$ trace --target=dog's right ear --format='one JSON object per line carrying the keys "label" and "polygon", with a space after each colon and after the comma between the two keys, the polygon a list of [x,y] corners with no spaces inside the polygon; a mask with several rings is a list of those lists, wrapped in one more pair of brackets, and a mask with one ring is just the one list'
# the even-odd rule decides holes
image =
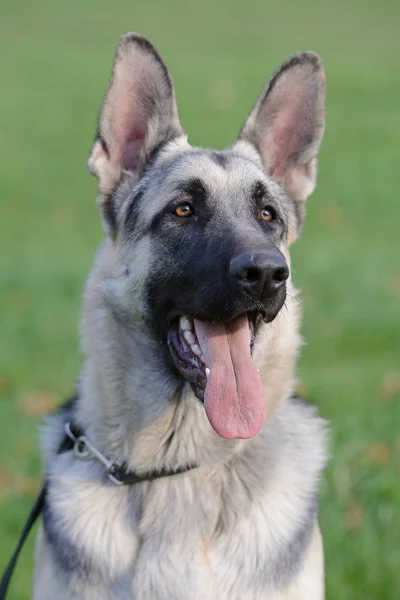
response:
{"label": "dog's right ear", "polygon": [[183,134],[179,119],[172,80],[167,68],[154,47],[147,39],[136,33],[128,33],[123,36],[117,49],[110,80],[99,116],[98,132],[90,154],[88,165],[90,172],[98,178],[100,193],[100,204],[107,203],[104,211],[106,219],[110,209],[110,199],[124,173],[128,173],[134,178],[139,179],[145,170],[146,164],[154,151],[159,145]]}

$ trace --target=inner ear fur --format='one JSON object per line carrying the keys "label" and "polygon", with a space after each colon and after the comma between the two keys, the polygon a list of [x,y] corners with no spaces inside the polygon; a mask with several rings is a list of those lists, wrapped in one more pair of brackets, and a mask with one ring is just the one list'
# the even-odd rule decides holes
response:
{"label": "inner ear fur", "polygon": [[325,74],[321,58],[314,52],[301,52],[290,58],[278,68],[267,83],[253,110],[242,128],[239,139],[247,142],[256,148],[260,155],[266,173],[284,188],[295,203],[299,221],[303,221],[305,201],[315,188],[317,172],[317,158],[325,127],[325,101],[326,93]]}

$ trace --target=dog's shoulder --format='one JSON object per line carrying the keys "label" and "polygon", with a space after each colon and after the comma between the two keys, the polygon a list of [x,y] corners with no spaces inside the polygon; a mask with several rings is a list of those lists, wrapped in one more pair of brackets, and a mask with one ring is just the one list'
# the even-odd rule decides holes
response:
{"label": "dog's shoulder", "polygon": [[[308,461],[313,460],[309,465],[311,469],[315,469],[319,472],[325,467],[328,457],[328,422],[320,416],[316,405],[296,394],[294,394],[279,406],[277,413],[276,426],[276,431],[285,432],[285,446],[292,451],[300,445],[302,449],[302,453],[297,453],[298,459],[301,460],[302,456],[307,456]],[[308,466],[302,460],[303,468]],[[296,454],[294,452],[291,457],[295,458]]]}

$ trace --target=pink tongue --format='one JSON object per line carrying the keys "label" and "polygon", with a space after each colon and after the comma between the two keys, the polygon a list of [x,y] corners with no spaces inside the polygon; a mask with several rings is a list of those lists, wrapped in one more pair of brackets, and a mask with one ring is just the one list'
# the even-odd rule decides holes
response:
{"label": "pink tongue", "polygon": [[205,410],[211,425],[218,434],[225,438],[238,438],[243,439],[253,437],[261,428],[265,419],[266,407],[266,400],[261,380],[252,360],[250,349],[250,336],[248,320],[246,315],[239,317],[228,323],[208,323],[194,319],[196,335],[205,358],[206,364],[210,371],[205,392]]}

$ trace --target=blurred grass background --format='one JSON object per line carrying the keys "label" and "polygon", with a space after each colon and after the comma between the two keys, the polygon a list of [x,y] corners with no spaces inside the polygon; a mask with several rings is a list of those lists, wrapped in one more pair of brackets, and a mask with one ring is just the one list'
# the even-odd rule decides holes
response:
{"label": "blurred grass background", "polygon": [[[232,142],[272,70],[294,52],[310,48],[322,54],[328,77],[327,133],[320,157],[319,186],[310,201],[303,236],[293,250],[294,281],[303,289],[305,346],[299,369],[302,391],[319,405],[322,415],[332,422],[332,459],[322,486],[321,521],[326,553],[327,599],[392,600],[399,599],[400,536],[400,242],[399,188],[400,6],[398,1],[248,0],[185,2],[177,0],[146,2],[3,0],[0,10],[1,72],[0,117],[0,275],[1,279],[0,416],[0,569],[7,560],[39,486],[41,469],[36,428],[42,416],[70,393],[80,367],[78,326],[81,289],[102,233],[95,206],[96,186],[84,167],[95,130],[96,117],[111,66],[113,52],[121,33],[135,29],[153,40],[173,73],[183,122],[192,143],[221,147]],[[30,538],[19,566],[10,599],[29,599],[34,541]]]}

